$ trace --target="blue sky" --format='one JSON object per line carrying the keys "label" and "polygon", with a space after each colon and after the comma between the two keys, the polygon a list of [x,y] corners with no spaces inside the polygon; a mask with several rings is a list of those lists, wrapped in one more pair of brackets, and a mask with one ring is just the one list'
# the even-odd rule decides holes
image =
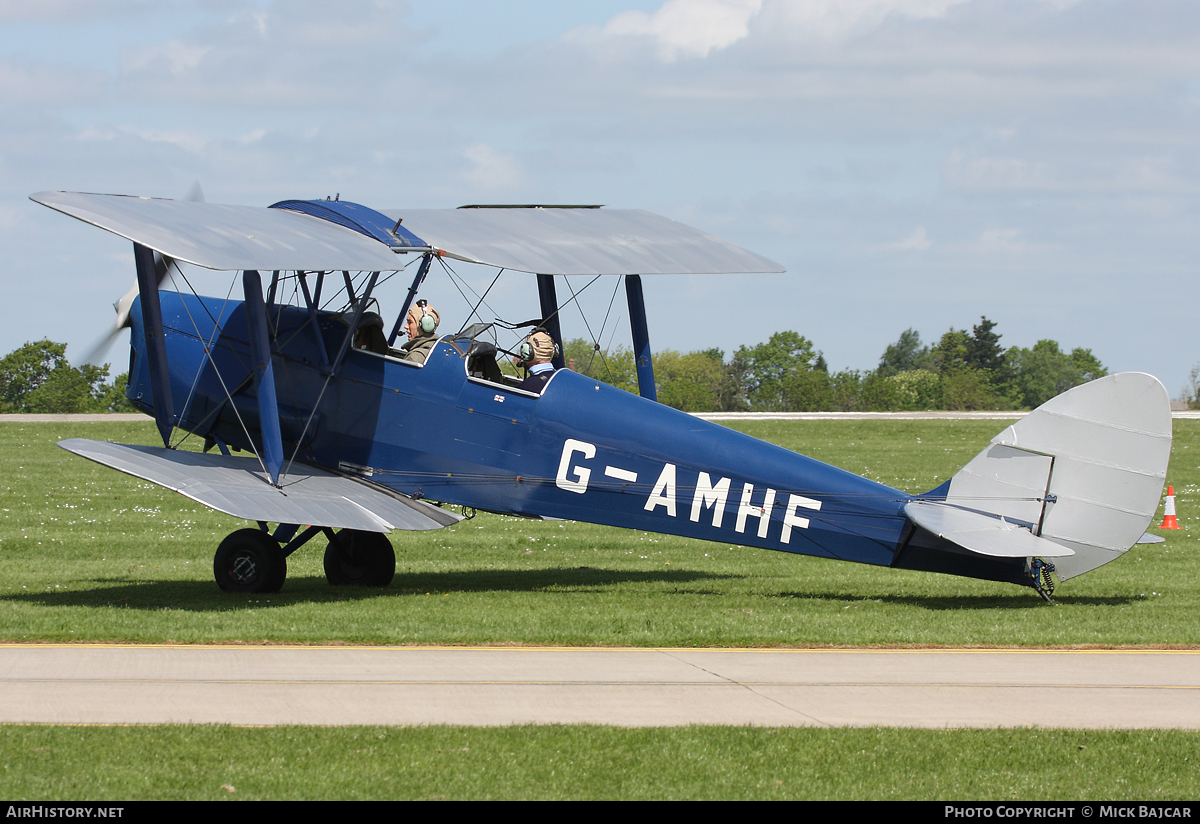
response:
{"label": "blue sky", "polygon": [[[932,343],[945,331],[993,318],[1004,345],[1031,346],[1042,337],[1089,348],[1112,370],[1150,371],[1176,396],[1200,354],[1194,328],[1200,177],[1200,4],[1186,0],[741,0],[521,2],[347,0],[340,2],[0,0],[0,231],[10,316],[0,328],[0,352],[42,337],[68,342],[77,359],[112,321],[111,303],[133,283],[129,244],[27,201],[33,191],[60,189],[180,197],[198,180],[211,202],[264,205],[286,198],[332,195],[378,207],[447,207],[480,202],[573,202],[648,209],[716,234],[781,262],[784,275],[645,279],[653,347],[685,350],[759,343],[778,330],[795,329],[823,350],[832,368],[869,369],[908,326]],[[531,280],[515,277],[496,293],[497,313],[522,320],[537,303]],[[467,306],[444,279],[431,278],[427,296],[450,318]],[[588,291],[601,318],[614,287],[600,283]],[[197,287],[224,295],[229,279],[210,274]],[[565,334],[585,336],[586,328],[568,313]],[[115,348],[109,356],[120,372],[126,355]],[[463,273],[484,285],[492,273]]]}

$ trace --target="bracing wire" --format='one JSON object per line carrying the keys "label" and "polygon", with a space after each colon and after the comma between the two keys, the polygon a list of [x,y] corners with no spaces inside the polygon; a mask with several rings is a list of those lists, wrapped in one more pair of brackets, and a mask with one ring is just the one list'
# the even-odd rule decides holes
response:
{"label": "bracing wire", "polygon": [[[181,292],[175,280],[176,274],[183,281],[212,324],[212,331],[207,338],[203,334],[188,302],[182,304],[197,338],[204,342],[205,357],[193,378],[188,394],[177,418],[182,421],[194,398],[205,363],[211,364],[216,377],[256,459],[266,475],[267,470],[247,426],[233,400],[233,395],[213,356],[214,341],[221,329],[221,324],[236,284],[236,276],[232,279],[217,316],[213,315],[207,304],[200,296],[177,261],[170,259],[171,279],[176,291]],[[284,305],[298,302],[299,285],[298,274],[285,274],[281,279],[293,281],[290,295],[274,301],[276,312],[274,327],[277,332]],[[326,379],[287,467],[289,472],[298,452],[300,445],[332,377],[330,374]],[[324,302],[326,307],[342,295],[346,290],[345,284]],[[194,433],[186,431],[171,447],[176,449]],[[400,270],[395,270],[377,283],[376,288],[394,277]],[[242,357],[231,349],[232,354],[242,363]],[[298,328],[293,334],[300,334],[302,330]],[[411,260],[404,268],[412,264]]]}
{"label": "bracing wire", "polygon": [[[597,278],[595,278],[583,287],[578,294],[572,288],[569,279],[564,278],[565,283],[572,294],[572,300],[579,312],[593,343],[593,350],[585,371],[589,374],[596,355],[599,354],[609,380],[614,383],[616,379],[600,346],[601,341],[592,330],[578,298]],[[620,280],[618,277],[612,298],[609,303],[608,311],[601,326],[601,337],[615,298],[616,291],[619,287]]]}
{"label": "bracing wire", "polygon": [[472,308],[470,313],[467,318],[466,322],[459,328],[460,334],[470,323],[471,318],[477,316],[483,321],[483,317],[478,315],[478,307],[482,304],[505,269],[501,268],[497,272],[494,278],[476,304]]}
{"label": "bracing wire", "polygon": [[[248,428],[232,400],[232,393],[229,389],[212,355],[212,341],[220,327],[218,320],[213,317],[184,273],[179,269],[180,275],[200,304],[205,307],[205,311],[213,322],[213,329],[212,336],[205,343],[205,359],[212,364],[213,371],[221,385],[230,407],[233,411],[245,435],[253,453],[265,475],[269,477],[269,473],[262,458],[254,444]],[[220,316],[224,318],[224,312],[233,290],[236,280],[236,275],[231,281],[230,287],[222,304]],[[187,307],[187,302],[182,302],[196,332],[198,338],[204,339],[190,311]],[[192,392],[189,392],[188,404],[191,398],[198,381],[203,365],[200,366],[193,382]],[[188,432],[179,442],[180,444],[192,433]]]}
{"label": "bracing wire", "polygon": [[[281,476],[289,472],[298,454],[305,437],[317,413],[324,395],[333,377],[332,369],[329,374],[325,376],[321,389],[306,419],[300,435],[297,439],[295,447]],[[394,271],[382,281],[376,283],[375,288],[398,274]],[[405,265],[406,268],[420,258],[416,258]],[[347,334],[352,334],[354,330],[348,330]]]}
{"label": "bracing wire", "polygon": [[[219,325],[218,319],[214,319],[190,282],[177,261],[172,260],[172,264],[180,277],[204,309],[209,318],[213,321],[213,331],[211,335],[215,336]],[[194,377],[187,397],[177,419],[182,420],[185,416],[195,393],[202,370],[202,365]],[[186,302],[182,303],[198,339],[205,340]],[[233,288],[232,281],[222,306],[220,316],[224,318],[224,309],[227,304]],[[185,434],[170,448],[177,448],[193,433],[185,430]],[[205,348],[206,354],[210,351],[212,344],[212,337],[205,341]],[[172,283],[179,294],[179,289],[174,274],[170,274]]]}
{"label": "bracing wire", "polygon": [[[496,317],[496,312],[485,300],[488,293],[497,280],[502,268],[482,296],[473,289],[463,276],[458,274],[441,256],[437,260],[464,301],[470,307],[472,303],[463,290],[463,286],[479,299],[468,318],[468,322],[463,327],[469,324],[469,318],[477,313],[478,305],[482,304]],[[482,315],[479,320],[483,320]]]}

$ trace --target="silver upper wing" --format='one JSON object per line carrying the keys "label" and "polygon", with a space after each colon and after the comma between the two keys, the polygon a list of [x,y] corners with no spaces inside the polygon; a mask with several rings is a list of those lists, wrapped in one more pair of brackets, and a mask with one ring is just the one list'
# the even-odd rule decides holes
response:
{"label": "silver upper wing", "polygon": [[31,200],[126,238],[178,260],[215,270],[328,270],[381,271],[401,269],[408,259],[395,254],[385,245],[352,230],[321,219],[283,209],[238,206],[116,195],[63,192],[43,192],[31,195]]}
{"label": "silver upper wing", "polygon": [[[393,210],[383,212],[431,247],[452,258],[533,273],[563,275],[696,274],[783,272],[780,264],[691,227],[645,211],[609,209],[515,208],[507,209]],[[31,196],[31,200],[185,262],[216,270],[320,270],[387,271],[401,269],[408,260],[383,243],[334,223],[286,209],[236,206],[117,195],[43,191]]]}
{"label": "silver upper wing", "polygon": [[764,273],[785,271],[778,263],[701,231],[653,213],[637,210],[574,208],[485,208],[442,210],[383,210],[391,219],[403,218],[403,225],[427,243],[454,258],[531,273],[571,275]]}

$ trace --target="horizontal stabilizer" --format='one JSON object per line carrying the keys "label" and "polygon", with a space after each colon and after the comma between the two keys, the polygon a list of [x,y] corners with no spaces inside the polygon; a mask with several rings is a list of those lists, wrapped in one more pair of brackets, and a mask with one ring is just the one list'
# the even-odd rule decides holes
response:
{"label": "horizontal stabilizer", "polygon": [[905,505],[904,510],[907,517],[920,527],[967,550],[992,557],[1018,558],[1029,557],[1064,557],[1073,555],[1075,551],[1034,535],[1026,528],[1000,518],[934,502],[914,501]]}
{"label": "horizontal stabilizer", "polygon": [[65,450],[178,492],[213,509],[245,520],[330,527],[376,532],[438,529],[460,521],[461,517],[430,504],[405,497],[368,483],[297,463],[281,479],[281,488],[272,487],[256,458],[192,452],[148,446],[127,445],[70,438],[58,443]]}

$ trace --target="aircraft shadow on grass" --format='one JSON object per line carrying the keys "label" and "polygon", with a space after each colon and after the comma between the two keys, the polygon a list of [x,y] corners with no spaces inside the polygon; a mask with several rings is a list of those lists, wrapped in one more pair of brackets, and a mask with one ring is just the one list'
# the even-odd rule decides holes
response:
{"label": "aircraft shadow on grass", "polygon": [[[573,593],[602,592],[614,586],[667,584],[673,585],[740,577],[683,570],[639,571],[578,567],[562,569],[458,571],[452,572],[397,574],[388,588],[345,586],[331,589],[321,576],[300,576],[291,578],[292,584],[287,592],[270,594],[270,606],[287,606],[299,603],[410,597],[429,594],[558,591]],[[199,581],[153,581],[135,582],[119,579],[94,579],[94,583],[103,587],[90,591],[32,592],[9,596],[0,599],[49,607],[121,607],[144,610],[160,610],[166,607],[188,611],[227,611],[232,603],[227,595],[214,592],[209,584]],[[256,607],[268,603],[262,593],[248,593]]]}
{"label": "aircraft shadow on grass", "polygon": [[[232,602],[200,580],[131,582],[119,579],[95,579],[102,588],[91,591],[32,592],[0,597],[4,600],[48,607],[122,608],[155,611],[167,608],[196,612],[226,611],[253,603],[254,608],[283,607],[305,602],[316,603],[419,597],[432,594],[507,592],[560,592],[564,594],[600,593],[622,585],[672,585],[671,596],[737,597],[694,585],[747,577],[682,570],[644,571],[580,567],[560,569],[515,570],[477,570],[398,574],[388,588],[346,586],[330,589],[322,576],[295,576],[287,593],[271,593],[269,601],[262,594],[250,593],[244,601]],[[1040,607],[1041,603],[1021,593],[971,596],[933,595],[859,595],[816,590],[793,590],[755,595],[776,601],[837,602],[852,606],[872,604],[910,606],[933,612],[964,610],[1025,610]],[[1123,607],[1140,602],[1139,596],[1071,597],[1062,603],[1082,607]]]}
{"label": "aircraft shadow on grass", "polygon": [[[840,593],[809,591],[791,591],[766,597],[795,599],[807,601],[827,601],[844,602],[851,605],[877,603],[918,607],[930,611],[983,610],[991,609],[1012,610],[1022,610],[1042,607],[1042,602],[1028,598],[1021,593],[971,596],[932,595],[928,596],[906,595],[855,595]],[[1143,600],[1137,596],[1073,597],[1055,599],[1063,605],[1088,606],[1126,606]]]}

